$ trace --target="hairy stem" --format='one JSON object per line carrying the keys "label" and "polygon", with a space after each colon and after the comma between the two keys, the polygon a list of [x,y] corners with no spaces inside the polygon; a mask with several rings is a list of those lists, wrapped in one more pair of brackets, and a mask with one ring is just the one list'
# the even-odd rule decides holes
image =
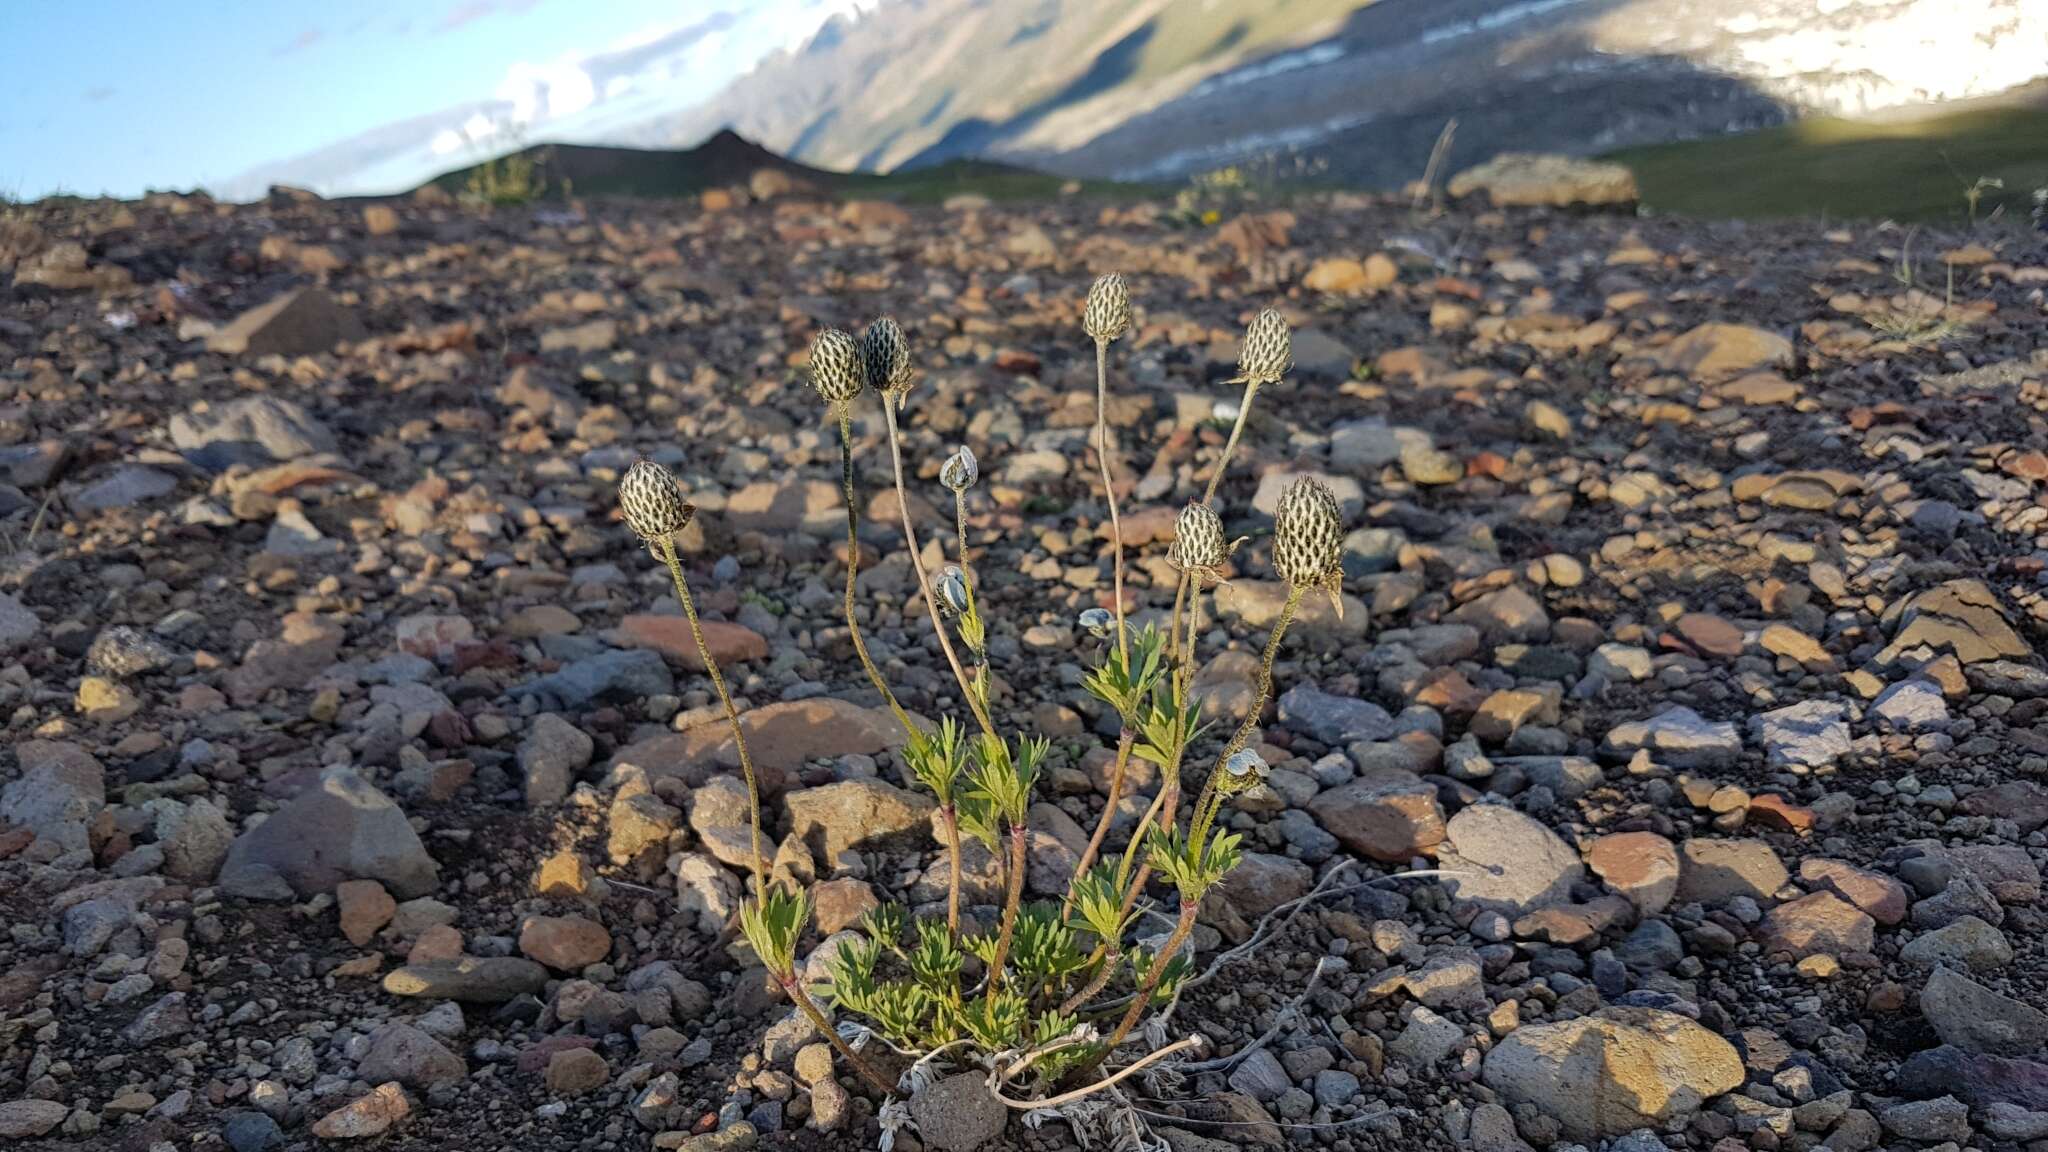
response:
{"label": "hairy stem", "polygon": [[1195,808],[1195,824],[1191,831],[1191,841],[1198,843],[1221,803],[1209,804],[1212,795],[1217,789],[1229,759],[1248,745],[1260,728],[1260,719],[1273,687],[1272,669],[1285,634],[1296,616],[1304,595],[1304,589],[1290,586],[1280,617],[1275,623],[1263,652],[1251,708],[1219,756]]}
{"label": "hairy stem", "polygon": [[1212,501],[1218,486],[1239,441],[1259,385],[1256,381],[1245,380],[1245,388],[1236,418],[1222,453],[1218,460],[1204,493],[1203,502],[1208,503]]}
{"label": "hairy stem", "polygon": [[1112,528],[1114,610],[1118,653],[1128,665],[1128,644],[1125,614],[1124,583],[1124,544],[1117,501],[1114,490],[1110,459],[1111,443],[1106,417],[1107,398],[1106,377],[1106,358],[1107,342],[1098,339],[1096,343],[1097,385],[1096,451]]}
{"label": "hairy stem", "polygon": [[1150,1003],[1153,995],[1168,965],[1192,931],[1200,903],[1183,898],[1174,930],[1163,947],[1153,958],[1145,980],[1140,986],[1117,1027],[1103,1047],[1083,1066],[1082,1071],[1090,1071],[1126,1039]]}
{"label": "hairy stem", "polygon": [[940,810],[947,837],[946,845],[949,859],[949,879],[947,901],[947,923],[949,931],[956,936],[959,929],[961,886],[961,843],[957,809],[954,803],[949,800]]}
{"label": "hairy stem", "polygon": [[842,480],[847,519],[847,555],[844,607],[846,620],[855,650],[868,677],[906,733],[915,736],[918,732],[909,716],[900,705],[870,656],[856,618],[856,585],[859,567],[858,515],[853,456],[851,420],[847,405],[841,403],[837,408],[842,460]]}
{"label": "hairy stem", "polygon": [[1199,1049],[1204,1042],[1203,1037],[1197,1034],[1188,1036],[1142,1058],[1099,1081],[1050,1098],[1029,1100],[1013,1100],[997,1093],[996,1098],[1009,1108],[1016,1110],[1054,1109],[1104,1090],[1150,1066],[1187,1049]]}
{"label": "hairy stem", "polygon": [[779,980],[786,993],[816,1028],[863,1081],[880,1094],[887,1096],[894,1092],[894,1086],[882,1078],[839,1034],[794,973],[778,974]]}
{"label": "hairy stem", "polygon": [[968,678],[940,614],[928,571],[922,557],[909,508],[894,400],[885,393],[883,400],[895,482],[906,543],[937,639],[963,694],[979,725],[992,742],[1001,744],[990,718]]}
{"label": "hairy stem", "polygon": [[[1074,878],[1076,882],[1086,875],[1098,854],[1113,820],[1121,798],[1136,732],[1132,718],[1126,717],[1113,764],[1110,788],[1102,815],[1075,869]],[[1063,906],[1063,911],[1071,905],[1074,887],[1070,884]]]}
{"label": "hairy stem", "polygon": [[1122,959],[1120,946],[1099,950],[1099,967],[1087,984],[1063,1001],[1057,1010],[1062,1016],[1075,1013],[1090,1000],[1100,993],[1112,978]]}
{"label": "hairy stem", "polygon": [[766,893],[763,862],[759,788],[740,718],[721,672],[706,642],[696,609],[671,538],[664,536],[659,541],[661,556],[669,570],[677,597],[687,619],[694,641],[707,673],[722,704],[731,729],[747,787],[750,814],[751,848],[750,855],[757,899]]}
{"label": "hairy stem", "polygon": [[1009,860],[1005,903],[989,974],[989,992],[994,992],[1001,982],[1021,905],[1025,875],[1028,832],[1022,825],[1013,822],[1009,828]]}

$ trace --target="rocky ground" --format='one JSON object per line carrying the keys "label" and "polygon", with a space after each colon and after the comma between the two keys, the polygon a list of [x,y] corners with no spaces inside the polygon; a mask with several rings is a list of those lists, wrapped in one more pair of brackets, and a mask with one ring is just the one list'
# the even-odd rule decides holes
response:
{"label": "rocky ground", "polygon": [[[1094,383],[1078,305],[1094,274],[1122,270],[1141,308],[1138,333],[1113,349],[1136,604],[1159,614],[1173,598],[1162,536],[1221,448],[1236,332],[1262,306],[1296,320],[1296,375],[1261,398],[1223,498],[1230,529],[1251,536],[1199,650],[1216,710],[1244,709],[1261,626],[1275,612],[1265,518],[1290,472],[1323,473],[1353,518],[1342,619],[1321,608],[1290,636],[1264,744],[1275,774],[1232,818],[1256,853],[1202,919],[1200,965],[1320,881],[1323,895],[1187,993],[1173,1021],[1212,1039],[1211,1064],[1137,1094],[1178,1151],[1284,1143],[1347,1149],[1584,1147],[2048,1149],[2048,679],[2037,648],[2048,631],[2047,254],[2038,238],[1803,224],[1751,227],[1523,210],[1416,217],[1405,206],[1346,197],[1179,231],[1148,205],[901,208],[714,193],[701,202],[477,211],[439,202],[53,203],[0,214],[0,910],[0,1144],[31,1149],[308,1149],[356,1140],[398,1149],[870,1148],[876,1103],[718,937],[739,889],[743,809],[728,742],[660,571],[617,520],[611,485],[637,455],[669,463],[699,506],[686,557],[764,768],[780,869],[817,879],[821,928],[841,927],[878,896],[929,907],[945,878],[838,611],[844,552],[835,437],[799,366],[816,327],[897,315],[926,373],[908,408],[913,510],[943,539],[938,462],[964,441],[984,462],[967,529],[984,586],[1001,719],[1053,737],[1057,766],[1037,804],[1032,889],[1057,892],[1103,802],[1114,723],[1079,688],[1092,649],[1072,621],[1109,594],[1104,509],[1085,447]],[[860,411],[865,631],[907,705],[928,716],[959,710],[914,589],[871,399]],[[1056,1122],[990,1145],[1057,1150],[1077,1140]],[[965,1146],[981,1135],[935,1122],[896,1148]],[[1386,881],[1414,864],[1453,875]]]}

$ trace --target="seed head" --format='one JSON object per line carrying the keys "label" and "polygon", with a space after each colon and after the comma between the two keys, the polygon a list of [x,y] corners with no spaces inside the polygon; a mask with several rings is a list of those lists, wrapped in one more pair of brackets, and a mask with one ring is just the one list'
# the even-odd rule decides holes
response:
{"label": "seed head", "polygon": [[1338,500],[1319,479],[1302,475],[1283,494],[1277,507],[1273,554],[1273,567],[1288,584],[1297,589],[1323,588],[1329,591],[1336,602],[1336,581],[1340,575],[1343,529]]}
{"label": "seed head", "polygon": [[1122,277],[1116,273],[1108,273],[1095,280],[1089,292],[1083,316],[1083,330],[1099,343],[1113,342],[1127,332],[1131,325],[1131,313],[1128,289]]}
{"label": "seed head", "polygon": [[953,615],[964,615],[968,609],[970,600],[967,584],[962,570],[956,566],[948,565],[934,581],[936,595],[941,608]]}
{"label": "seed head", "polygon": [[638,537],[650,543],[672,537],[688,524],[694,513],[694,507],[684,498],[679,484],[665,467],[642,458],[632,465],[618,483],[618,495],[624,519]]}
{"label": "seed head", "polygon": [[970,448],[962,444],[943,464],[940,473],[940,481],[947,489],[960,494],[974,485],[978,478],[978,463]]}
{"label": "seed head", "polygon": [[841,330],[828,328],[820,332],[813,341],[810,352],[810,369],[813,387],[828,402],[838,404],[850,402],[860,394],[864,385],[861,347],[852,336]]}
{"label": "seed head", "polygon": [[1114,616],[1108,609],[1093,607],[1080,612],[1076,620],[1079,626],[1097,639],[1105,639],[1110,635],[1114,622]]}
{"label": "seed head", "polygon": [[883,317],[873,321],[866,330],[860,343],[860,353],[864,365],[867,385],[879,392],[895,394],[907,390],[911,385],[914,372],[910,351],[902,329],[892,318]]}
{"label": "seed head", "polygon": [[1254,749],[1241,749],[1230,756],[1225,762],[1225,770],[1230,776],[1247,781],[1258,781],[1270,777],[1272,769],[1263,757]]}
{"label": "seed head", "polygon": [[1168,550],[1168,560],[1183,570],[1210,570],[1220,567],[1228,557],[1229,550],[1220,518],[1211,505],[1197,501],[1189,503],[1178,515],[1175,522],[1175,537]]}
{"label": "seed head", "polygon": [[1257,314],[1248,326],[1243,341],[1239,361],[1240,373],[1247,381],[1257,384],[1278,382],[1292,368],[1291,335],[1287,321],[1278,311],[1267,309]]}

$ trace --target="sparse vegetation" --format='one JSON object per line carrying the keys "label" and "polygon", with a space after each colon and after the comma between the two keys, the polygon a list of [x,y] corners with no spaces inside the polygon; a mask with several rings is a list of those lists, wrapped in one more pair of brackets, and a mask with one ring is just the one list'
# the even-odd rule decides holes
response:
{"label": "sparse vegetation", "polygon": [[[832,1041],[851,1068],[877,1092],[918,1091],[923,1073],[891,1085],[858,1051],[872,1036],[928,1069],[940,1059],[987,1073],[990,1090],[1011,1109],[1044,1109],[1074,1103],[1200,1040],[1159,1043],[1119,1071],[1095,1080],[1093,1071],[1122,1047],[1152,1007],[1169,1002],[1190,967],[1183,953],[1204,897],[1238,865],[1241,836],[1217,825],[1226,803],[1261,784],[1269,771],[1253,746],[1282,641],[1310,593],[1336,594],[1342,528],[1336,499],[1312,476],[1297,479],[1277,507],[1272,565],[1288,586],[1286,600],[1266,639],[1247,716],[1217,751],[1183,823],[1181,774],[1208,731],[1193,683],[1201,597],[1233,552],[1211,502],[1259,388],[1279,381],[1291,367],[1290,335],[1278,312],[1262,312],[1246,332],[1238,380],[1245,389],[1234,426],[1202,497],[1180,513],[1167,558],[1181,578],[1166,628],[1134,626],[1125,616],[1123,535],[1116,499],[1116,450],[1109,431],[1109,349],[1132,328],[1131,306],[1123,279],[1111,274],[1094,283],[1081,323],[1096,351],[1097,397],[1094,443],[1111,527],[1113,587],[1111,607],[1087,609],[1076,623],[1103,648],[1084,686],[1121,721],[1107,804],[1059,902],[1024,902],[1030,807],[1053,750],[1048,739],[1003,730],[993,705],[991,650],[966,529],[968,501],[980,468],[964,447],[943,462],[939,480],[954,498],[955,562],[930,572],[911,510],[897,416],[918,375],[906,338],[894,321],[880,318],[859,338],[829,328],[815,339],[808,359],[812,383],[839,423],[847,524],[845,622],[866,675],[905,732],[906,772],[934,796],[948,886],[944,917],[913,921],[900,905],[881,904],[863,917],[860,937],[826,957],[829,985],[809,987],[798,952],[811,912],[806,890],[766,875],[755,781],[742,727],[710,651],[699,634],[697,646],[731,725],[748,788],[754,836],[753,887],[740,912],[741,933],[774,980]],[[936,638],[970,715],[926,724],[904,711],[862,640],[858,603],[859,522],[850,409],[870,391],[881,399],[904,537]],[[626,519],[670,571],[677,597],[695,629],[696,612],[672,542],[692,511],[666,470],[642,460],[621,479],[619,497]],[[1159,768],[1164,785],[1120,852],[1106,842],[1135,757]],[[972,846],[988,856],[1004,892],[996,924],[972,925],[961,917],[961,882]],[[1163,912],[1174,924],[1163,945],[1148,949],[1132,936],[1154,875],[1175,893]],[[835,1028],[823,1015],[821,1000],[849,1015]]]}
{"label": "sparse vegetation", "polygon": [[[2015,215],[2026,206],[2023,191],[2048,183],[2048,109],[1996,107],[1893,122],[1863,122],[1824,117],[1740,135],[1620,151],[1610,155],[1636,173],[1645,207],[1704,217],[1767,218],[1809,216],[1963,223],[1982,211],[2008,209]],[[1978,173],[1979,178],[1959,204],[1957,172]]]}

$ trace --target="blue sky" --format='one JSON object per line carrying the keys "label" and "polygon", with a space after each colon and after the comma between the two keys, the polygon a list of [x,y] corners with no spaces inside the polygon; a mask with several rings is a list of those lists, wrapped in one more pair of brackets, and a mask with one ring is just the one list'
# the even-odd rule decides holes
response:
{"label": "blue sky", "polygon": [[706,98],[772,50],[802,44],[829,15],[872,6],[871,0],[359,0],[327,4],[221,0],[0,0],[0,195],[33,197],[59,190],[133,197],[148,189],[204,187],[239,199],[257,195],[270,182],[296,183],[330,194],[396,190],[506,144],[511,137],[657,144],[660,117]]}

